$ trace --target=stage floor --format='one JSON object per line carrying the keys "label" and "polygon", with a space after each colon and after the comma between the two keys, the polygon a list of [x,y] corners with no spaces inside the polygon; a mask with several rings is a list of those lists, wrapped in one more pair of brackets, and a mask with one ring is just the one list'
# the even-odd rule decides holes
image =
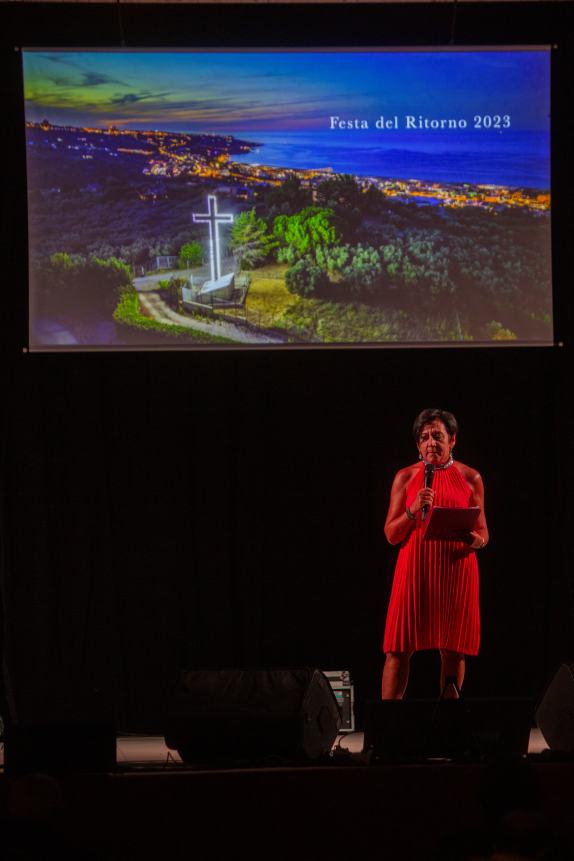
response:
{"label": "stage floor", "polygon": [[[155,768],[159,766],[176,768],[181,769],[185,767],[177,752],[168,749],[163,738],[158,736],[135,735],[122,735],[117,737],[116,749],[117,763],[119,767],[137,767],[144,768],[148,766]],[[340,735],[333,746],[357,755],[363,750],[364,733],[359,731]],[[528,754],[538,754],[547,749],[546,743],[539,729],[534,728],[531,731],[528,749]],[[0,767],[4,766],[4,747],[0,744]]]}
{"label": "stage floor", "polygon": [[[167,767],[172,766],[181,768],[183,764],[177,752],[169,750],[166,746],[163,737],[149,736],[128,736],[124,735],[117,738],[117,762],[119,766],[139,765],[152,764],[156,766],[163,763]],[[352,754],[358,754],[363,750],[364,732],[353,732],[338,736],[334,746],[348,751]],[[547,745],[539,729],[535,728],[531,730],[528,750],[528,754],[538,754],[547,749]]]}

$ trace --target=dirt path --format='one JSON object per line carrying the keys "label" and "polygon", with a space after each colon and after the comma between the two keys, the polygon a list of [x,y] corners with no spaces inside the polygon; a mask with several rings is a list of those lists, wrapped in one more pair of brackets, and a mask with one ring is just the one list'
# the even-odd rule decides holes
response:
{"label": "dirt path", "polygon": [[180,326],[204,333],[221,337],[237,342],[249,344],[278,344],[285,343],[287,339],[279,335],[275,336],[260,334],[254,331],[226,321],[217,322],[207,321],[201,321],[192,317],[180,314],[169,307],[157,292],[139,292],[140,305],[156,320],[162,323]]}

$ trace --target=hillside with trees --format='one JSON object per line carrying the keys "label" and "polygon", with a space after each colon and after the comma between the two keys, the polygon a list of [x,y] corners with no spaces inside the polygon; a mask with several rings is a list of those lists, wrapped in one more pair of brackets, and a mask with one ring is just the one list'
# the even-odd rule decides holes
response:
{"label": "hillside with trees", "polygon": [[[364,189],[353,176],[332,175],[310,190],[293,174],[279,186],[256,188],[248,203],[227,196],[224,209],[236,217],[223,242],[235,259],[236,270],[252,273],[259,317],[270,326],[316,341],[548,340],[551,336],[551,299],[548,214],[507,207],[495,212],[469,206],[422,205],[387,196],[371,185]],[[202,273],[206,265],[206,228],[192,223],[191,213],[205,208],[205,195],[216,191],[215,183],[143,176],[138,162],[99,175],[93,163],[75,163],[57,186],[49,153],[33,161],[34,172],[46,168],[45,182],[29,199],[29,227],[34,249],[31,265],[31,283],[38,286],[38,308],[49,299],[53,306],[80,302],[107,315],[120,284],[110,291],[109,283],[126,273],[139,274],[154,268],[157,255],[174,256],[180,268]],[[265,283],[270,284],[269,302],[274,311],[264,311]],[[266,277],[257,279],[257,271],[264,269]],[[249,295],[244,309],[248,319]]]}
{"label": "hillside with trees", "polygon": [[[297,189],[291,182],[283,202],[279,188],[272,192],[273,208],[283,213],[266,219],[253,208],[239,219],[250,226],[249,269],[269,263],[270,259],[289,264],[284,276],[287,290],[306,301],[303,328],[311,325],[316,336],[322,308],[330,318],[345,317],[348,325],[339,328],[348,340],[362,340],[365,335],[365,315],[386,315],[383,329],[391,323],[398,339],[433,340],[548,339],[551,317],[551,292],[548,280],[549,262],[539,250],[548,246],[548,218],[522,211],[505,210],[497,214],[468,208],[453,210],[391,201],[372,188],[364,193],[352,177],[333,177],[320,184],[316,198],[324,206],[308,206],[292,212]],[[289,308],[290,324],[297,327],[297,303]],[[310,324],[308,301],[314,302]],[[351,321],[356,310],[356,326]]]}

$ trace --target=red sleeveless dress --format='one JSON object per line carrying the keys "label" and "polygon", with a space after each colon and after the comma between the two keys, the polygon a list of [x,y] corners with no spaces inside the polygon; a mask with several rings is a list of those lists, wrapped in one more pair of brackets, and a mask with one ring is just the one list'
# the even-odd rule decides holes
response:
{"label": "red sleeveless dress", "polygon": [[[396,564],[383,641],[383,652],[408,652],[426,649],[444,649],[471,655],[478,654],[480,639],[479,592],[477,555],[461,542],[434,540],[422,541],[423,527],[420,514],[401,546]],[[436,469],[433,477],[434,505],[449,507],[467,507],[470,503],[471,491],[455,463],[445,469]],[[423,462],[407,486],[406,504],[411,506],[425,479]]]}

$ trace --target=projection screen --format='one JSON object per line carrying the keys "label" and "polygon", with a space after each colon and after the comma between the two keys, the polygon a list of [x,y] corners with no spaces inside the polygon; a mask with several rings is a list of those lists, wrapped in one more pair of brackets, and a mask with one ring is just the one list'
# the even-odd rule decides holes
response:
{"label": "projection screen", "polygon": [[96,50],[26,49],[22,51],[26,130],[29,250],[29,349],[34,350],[285,348],[355,346],[551,344],[553,340],[550,235],[550,50],[530,47],[398,50]]}

